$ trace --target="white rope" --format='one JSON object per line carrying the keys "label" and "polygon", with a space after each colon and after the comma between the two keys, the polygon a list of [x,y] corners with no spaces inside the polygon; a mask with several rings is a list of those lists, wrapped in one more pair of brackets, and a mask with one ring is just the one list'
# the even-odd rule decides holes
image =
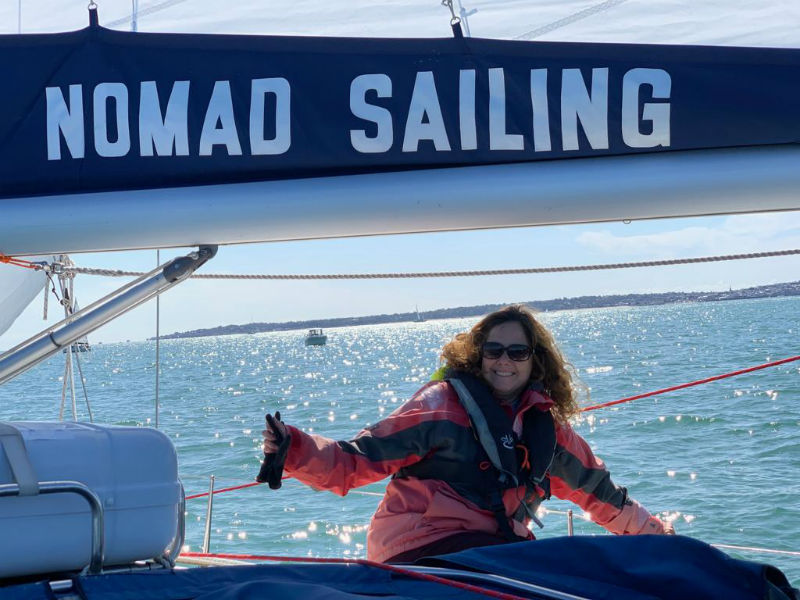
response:
{"label": "white rope", "polygon": [[[800,255],[800,249],[789,250],[677,259],[589,265],[511,269],[463,271],[384,273],[360,274],[195,274],[190,277],[199,279],[264,280],[349,280],[435,278],[536,274],[605,270],[649,267],[668,266],[785,256]],[[79,274],[97,275],[115,277],[134,277],[143,275],[143,272],[89,268],[85,267],[65,266],[64,270]]]}

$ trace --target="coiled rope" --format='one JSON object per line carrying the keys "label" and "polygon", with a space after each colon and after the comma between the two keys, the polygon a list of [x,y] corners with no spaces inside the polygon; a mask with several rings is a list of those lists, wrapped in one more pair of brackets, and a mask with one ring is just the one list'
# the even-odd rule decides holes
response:
{"label": "coiled rope", "polygon": [[[438,278],[538,274],[591,271],[680,265],[800,255],[800,249],[787,250],[662,260],[585,265],[507,269],[459,271],[452,271],[348,274],[193,274],[191,278],[202,279],[263,280],[346,280]],[[145,272],[91,268],[70,266],[64,269],[79,274],[97,275],[115,277],[126,277],[141,276]]]}

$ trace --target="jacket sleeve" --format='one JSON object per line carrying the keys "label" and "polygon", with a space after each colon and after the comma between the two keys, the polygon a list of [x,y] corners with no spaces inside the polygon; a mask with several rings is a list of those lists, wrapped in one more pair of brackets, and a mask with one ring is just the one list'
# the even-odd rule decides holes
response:
{"label": "jacket sleeve", "polygon": [[437,382],[424,387],[411,399],[382,421],[361,431],[351,441],[336,441],[321,436],[308,434],[290,425],[291,441],[285,465],[286,474],[316,489],[328,490],[344,496],[350,489],[378,481],[396,472],[403,467],[414,464],[436,449],[443,439],[442,434],[450,419],[465,419],[466,415],[460,415],[451,402],[447,402],[449,383]]}
{"label": "jacket sleeve", "polygon": [[660,534],[664,533],[664,525],[659,519],[653,516],[638,502],[628,497],[627,490],[614,484],[603,462],[593,454],[587,443],[568,425],[557,425],[557,442],[556,451],[550,471],[551,492],[558,497],[575,503],[588,513],[592,520],[614,534],[642,534],[647,533]]}

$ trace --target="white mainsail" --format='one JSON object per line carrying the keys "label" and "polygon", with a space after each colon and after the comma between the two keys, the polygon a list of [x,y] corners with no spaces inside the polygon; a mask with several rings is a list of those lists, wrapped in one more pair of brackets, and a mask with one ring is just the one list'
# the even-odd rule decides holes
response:
{"label": "white mainsail", "polygon": [[[452,0],[456,14],[464,16],[473,37],[555,41],[758,46],[765,47],[800,47],[800,4],[793,0],[773,0],[768,3],[733,0]],[[448,12],[438,0],[398,0],[376,4],[368,0],[273,0],[267,4],[257,0],[243,0],[223,5],[211,0],[142,0],[137,3],[136,29],[141,32],[165,32],[380,37],[445,37],[449,35]],[[71,0],[52,0],[45,2],[20,1],[0,4],[0,33],[39,33],[85,28],[87,21],[84,6]],[[130,0],[103,0],[98,2],[101,24],[112,29],[131,30],[133,19]]]}
{"label": "white mainsail", "polygon": [[[29,269],[7,264],[0,264],[0,335],[7,331],[13,324],[16,319],[43,289],[47,278],[43,271]],[[54,258],[50,256],[36,256],[29,259],[33,262],[44,261],[51,262]]]}

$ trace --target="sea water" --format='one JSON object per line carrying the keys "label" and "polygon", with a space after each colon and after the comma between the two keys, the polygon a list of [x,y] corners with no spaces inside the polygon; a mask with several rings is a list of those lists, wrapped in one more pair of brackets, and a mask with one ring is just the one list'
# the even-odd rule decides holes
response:
{"label": "sea water", "polygon": [[[326,347],[305,347],[301,331],[161,341],[159,428],[172,439],[178,451],[180,472],[188,496],[208,491],[212,473],[217,489],[251,483],[258,470],[264,414],[279,409],[285,421],[310,432],[345,440],[391,413],[425,383],[437,365],[441,345],[477,322],[476,318],[330,329]],[[800,361],[587,413],[574,426],[611,470],[613,479],[650,510],[673,521],[678,533],[714,543],[800,552]],[[606,402],[800,354],[800,298],[767,299],[641,307],[624,307],[542,313],[588,394],[581,397],[582,405]],[[365,557],[366,528],[386,483],[379,481],[341,497],[287,480],[278,492],[264,485],[214,495],[210,551],[279,555]],[[95,423],[155,426],[154,341],[100,345],[78,355]],[[64,358],[61,354],[0,388],[0,420],[57,419],[59,410]],[[186,549],[199,552],[203,539],[208,499],[187,500]],[[727,550],[733,556],[768,562],[781,568],[795,585],[800,587],[800,557]],[[602,528],[582,520],[580,508],[554,498],[545,505],[555,511],[576,510],[575,533],[603,535]],[[539,538],[566,535],[566,517],[552,512],[543,517],[545,528],[534,531]],[[87,409],[78,385],[78,419],[88,420]]]}

